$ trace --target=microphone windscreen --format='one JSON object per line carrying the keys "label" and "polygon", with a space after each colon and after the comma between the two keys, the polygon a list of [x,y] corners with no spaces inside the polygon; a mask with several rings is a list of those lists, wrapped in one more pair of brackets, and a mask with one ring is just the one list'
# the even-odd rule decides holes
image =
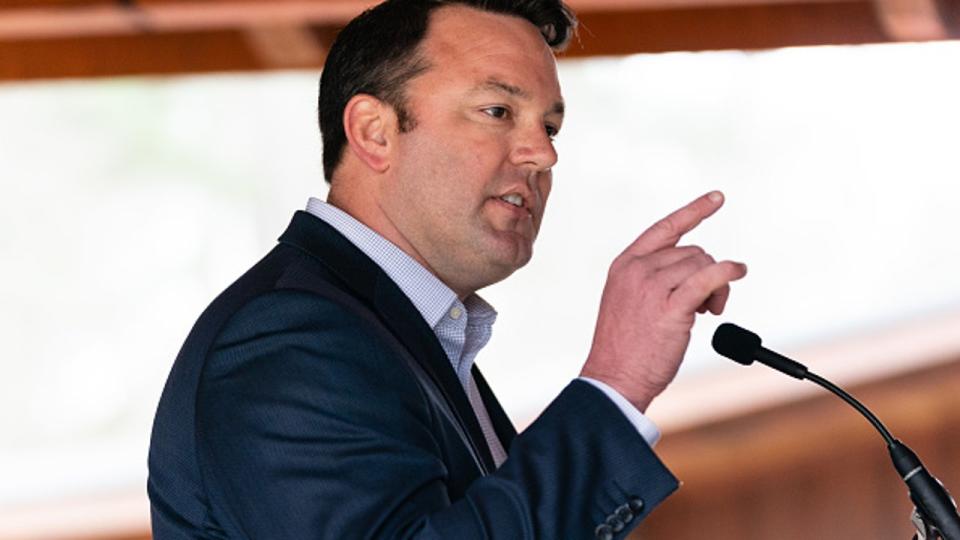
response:
{"label": "microphone windscreen", "polygon": [[716,330],[712,339],[712,346],[717,353],[744,365],[749,365],[753,362],[761,348],[761,338],[756,334],[731,323],[723,323]]}

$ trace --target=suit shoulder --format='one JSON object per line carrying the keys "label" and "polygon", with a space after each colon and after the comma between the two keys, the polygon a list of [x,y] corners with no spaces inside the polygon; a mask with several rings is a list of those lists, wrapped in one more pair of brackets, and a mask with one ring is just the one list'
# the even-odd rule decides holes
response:
{"label": "suit shoulder", "polygon": [[309,382],[315,388],[334,393],[340,387],[349,386],[357,393],[376,392],[389,402],[390,396],[402,401],[418,396],[423,399],[416,377],[408,364],[409,354],[375,315],[359,303],[303,290],[284,289],[267,293],[250,300],[229,319],[213,342],[205,360],[201,385],[217,384],[218,379],[240,375],[255,384],[271,381],[278,384]]}
{"label": "suit shoulder", "polygon": [[275,334],[279,332],[298,334],[309,332],[324,334],[344,332],[358,334],[370,331],[375,319],[360,302],[334,289],[325,291],[288,288],[268,291],[251,298],[237,307],[225,321],[214,342],[219,347],[228,346],[235,342]]}

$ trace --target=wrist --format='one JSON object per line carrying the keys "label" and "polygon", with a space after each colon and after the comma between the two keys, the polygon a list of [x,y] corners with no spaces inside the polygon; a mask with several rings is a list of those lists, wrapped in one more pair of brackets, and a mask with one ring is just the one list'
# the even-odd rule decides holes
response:
{"label": "wrist", "polygon": [[607,372],[585,365],[579,376],[601,382],[610,387],[622,396],[635,408],[642,413],[646,411],[653,399],[662,392],[663,388],[655,388],[651,385],[644,384],[639,378],[627,375]]}

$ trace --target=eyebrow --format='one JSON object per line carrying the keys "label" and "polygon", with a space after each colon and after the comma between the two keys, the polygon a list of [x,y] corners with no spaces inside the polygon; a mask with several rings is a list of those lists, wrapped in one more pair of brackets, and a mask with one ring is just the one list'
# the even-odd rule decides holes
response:
{"label": "eyebrow", "polygon": [[[476,91],[485,90],[492,90],[523,99],[530,99],[530,94],[523,89],[517,86],[509,84],[494,77],[491,77],[473,89]],[[554,103],[549,112],[561,115],[565,113],[565,106],[562,100]]]}

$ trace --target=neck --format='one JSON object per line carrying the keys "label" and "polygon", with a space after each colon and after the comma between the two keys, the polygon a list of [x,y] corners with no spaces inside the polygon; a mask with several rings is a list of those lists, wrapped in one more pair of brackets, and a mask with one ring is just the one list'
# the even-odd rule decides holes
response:
{"label": "neck", "polygon": [[327,203],[336,207],[346,213],[398,247],[452,289],[458,297],[462,301],[475,291],[465,291],[452,285],[435,270],[382,209],[376,199],[377,187],[361,179],[339,179],[335,177],[327,197]]}

